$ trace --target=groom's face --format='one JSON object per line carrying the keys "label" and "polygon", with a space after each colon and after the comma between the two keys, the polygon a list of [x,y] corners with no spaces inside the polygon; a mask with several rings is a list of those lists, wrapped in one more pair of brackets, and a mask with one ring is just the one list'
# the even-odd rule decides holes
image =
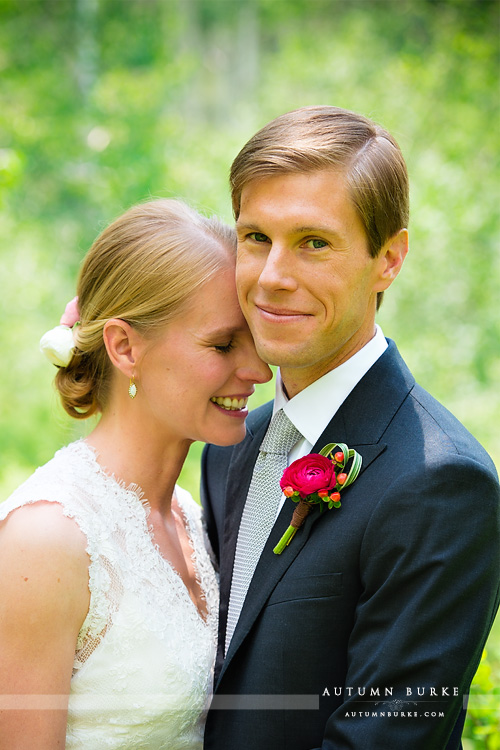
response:
{"label": "groom's face", "polygon": [[353,355],[373,337],[377,293],[385,287],[381,280],[383,257],[370,257],[365,231],[348,193],[343,174],[327,169],[309,173],[285,174],[251,181],[242,191],[240,214],[237,221],[238,243],[237,286],[241,306],[250,326],[260,356],[270,364],[279,365],[289,396],[293,395]]}

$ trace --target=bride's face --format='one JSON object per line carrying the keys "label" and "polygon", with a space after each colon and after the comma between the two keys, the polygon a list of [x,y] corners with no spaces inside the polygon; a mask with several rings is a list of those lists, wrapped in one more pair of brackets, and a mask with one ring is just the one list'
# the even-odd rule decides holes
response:
{"label": "bride's face", "polygon": [[221,271],[193,293],[191,302],[178,317],[166,327],[165,331],[147,347],[136,372],[138,388],[136,402],[141,401],[141,408],[145,409],[158,429],[165,434],[166,439],[200,441],[223,445],[240,442],[245,436],[244,422],[247,415],[247,400],[254,390],[254,384],[268,381],[271,377],[271,371],[256,354],[253,340],[239,305],[236,292],[234,266]]}

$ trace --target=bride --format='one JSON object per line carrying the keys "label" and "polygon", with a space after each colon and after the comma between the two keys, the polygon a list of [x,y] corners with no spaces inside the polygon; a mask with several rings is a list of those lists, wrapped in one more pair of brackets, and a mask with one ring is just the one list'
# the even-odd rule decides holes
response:
{"label": "bride", "polygon": [[62,449],[0,505],[0,746],[14,750],[174,749],[201,749],[204,714],[210,689],[217,630],[218,591],[216,577],[204,544],[198,505],[175,483],[191,443],[196,440],[226,445],[242,441],[245,431],[246,403],[255,383],[269,381],[270,371],[258,357],[237,301],[234,278],[235,240],[232,230],[213,219],[204,218],[177,200],[155,200],[131,209],[102,232],[85,258],[78,283],[78,297],[67,308],[61,325],[41,341],[58,368],[56,385],[67,413],[80,420],[100,412],[99,422],[89,436]]}

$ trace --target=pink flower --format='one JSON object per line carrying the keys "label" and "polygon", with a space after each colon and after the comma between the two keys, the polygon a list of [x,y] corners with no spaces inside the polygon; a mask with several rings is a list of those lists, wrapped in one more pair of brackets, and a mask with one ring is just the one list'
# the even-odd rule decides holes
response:
{"label": "pink flower", "polygon": [[283,491],[286,488],[291,487],[298,492],[301,498],[303,498],[320,490],[330,490],[334,488],[336,484],[336,477],[333,462],[323,455],[311,453],[293,462],[284,472],[280,482],[280,486]]}
{"label": "pink flower", "polygon": [[65,310],[60,320],[60,325],[64,325],[71,328],[80,320],[80,313],[78,307],[78,296],[75,296],[66,306]]}

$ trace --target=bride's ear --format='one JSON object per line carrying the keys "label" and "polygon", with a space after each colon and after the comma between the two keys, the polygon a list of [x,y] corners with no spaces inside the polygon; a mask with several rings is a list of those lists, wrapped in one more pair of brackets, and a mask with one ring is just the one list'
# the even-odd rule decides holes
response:
{"label": "bride's ear", "polygon": [[107,321],[103,330],[103,340],[109,357],[113,365],[125,375],[129,378],[134,375],[137,362],[141,338],[135,329],[128,322],[114,318]]}

